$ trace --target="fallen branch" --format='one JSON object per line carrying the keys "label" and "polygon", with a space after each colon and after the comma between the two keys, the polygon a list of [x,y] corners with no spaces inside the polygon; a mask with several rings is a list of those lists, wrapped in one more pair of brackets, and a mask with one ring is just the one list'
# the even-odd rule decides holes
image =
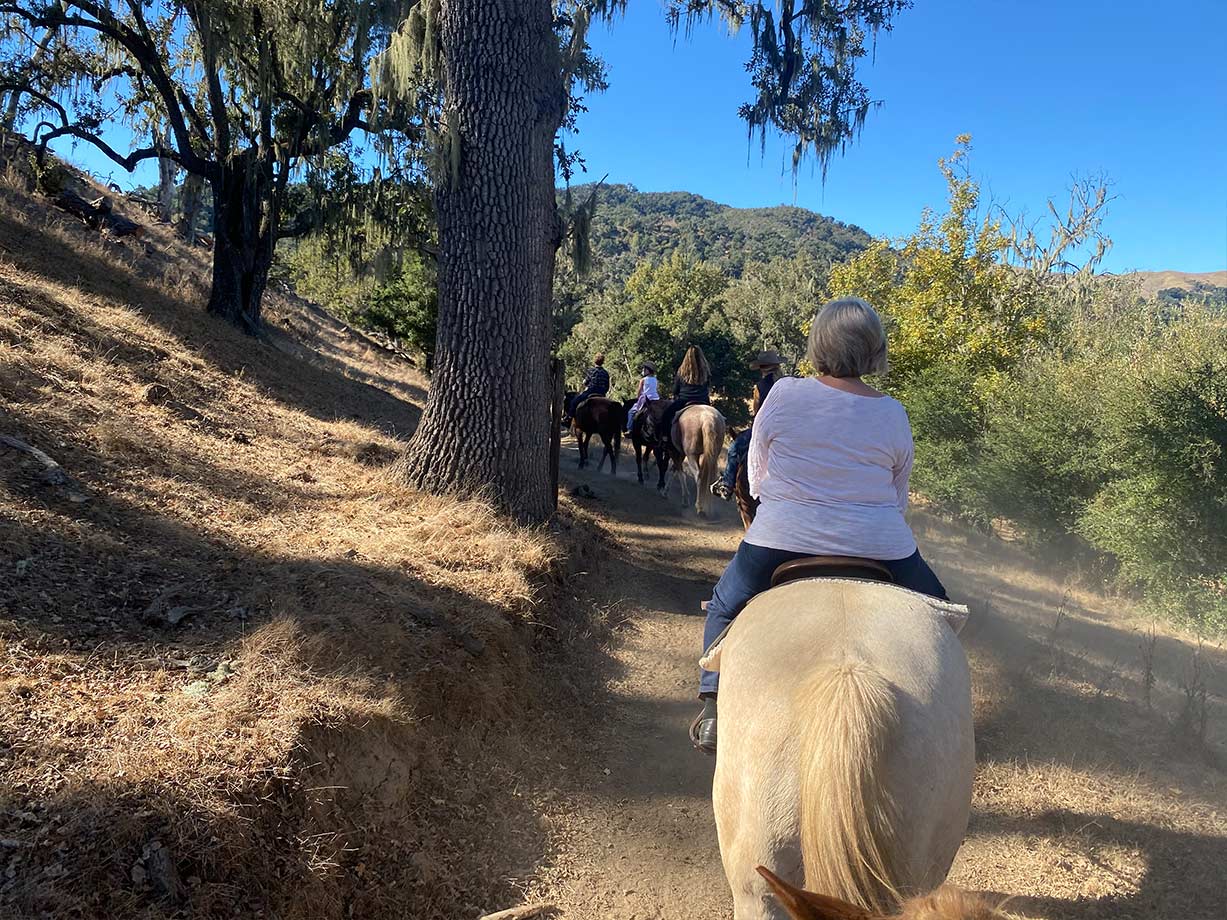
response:
{"label": "fallen branch", "polygon": [[526,905],[484,915],[477,920],[528,920],[543,915],[546,911],[553,912],[557,907],[551,901],[536,905]]}
{"label": "fallen branch", "polygon": [[29,455],[45,467],[40,477],[45,484],[66,490],[69,500],[78,503],[89,501],[80,486],[71,478],[57,462],[44,452],[16,438],[6,435],[0,435],[0,444]]}
{"label": "fallen branch", "polygon": [[80,219],[93,229],[105,231],[112,237],[135,236],[143,236],[145,227],[114,212],[112,199],[107,196],[102,196],[90,202],[71,189],[65,189],[52,201],[56,206]]}

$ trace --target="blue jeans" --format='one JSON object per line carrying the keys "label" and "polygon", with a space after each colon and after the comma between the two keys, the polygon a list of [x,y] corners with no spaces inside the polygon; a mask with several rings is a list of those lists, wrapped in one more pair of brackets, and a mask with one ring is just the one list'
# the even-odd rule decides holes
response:
{"label": "blue jeans", "polygon": [[[775,569],[785,562],[813,554],[762,547],[743,541],[716,585],[707,607],[704,635],[704,651],[712,644],[754,596],[768,589]],[[945,588],[917,550],[904,560],[883,561],[898,585],[943,600],[949,600]],[[717,693],[718,673],[701,670],[700,693]]]}
{"label": "blue jeans", "polygon": [[737,436],[728,449],[725,469],[722,478],[725,485],[730,492],[735,488],[739,468],[747,456],[753,429],[748,428]]}

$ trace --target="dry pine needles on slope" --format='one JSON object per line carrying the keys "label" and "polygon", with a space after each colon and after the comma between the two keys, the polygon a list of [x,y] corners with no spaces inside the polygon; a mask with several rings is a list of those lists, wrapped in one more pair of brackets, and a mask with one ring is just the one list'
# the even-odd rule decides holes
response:
{"label": "dry pine needles on slope", "polygon": [[548,843],[530,807],[543,736],[517,737],[500,723],[532,724],[543,699],[533,656],[534,621],[551,615],[560,549],[558,538],[503,523],[481,502],[437,499],[405,490],[386,473],[417,420],[425,381],[406,363],[287,294],[270,294],[268,339],[258,343],[204,316],[206,258],[156,226],[140,242],[106,239],[31,198],[19,172],[10,169],[0,195],[0,432],[44,451],[80,486],[75,499],[40,476],[44,466],[26,453],[0,445],[0,914],[7,916],[379,916],[450,917],[516,897],[516,884]]}

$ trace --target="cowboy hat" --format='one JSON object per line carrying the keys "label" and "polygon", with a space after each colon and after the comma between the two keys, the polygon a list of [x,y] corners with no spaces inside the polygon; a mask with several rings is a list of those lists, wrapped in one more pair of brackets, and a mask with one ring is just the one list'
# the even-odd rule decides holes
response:
{"label": "cowboy hat", "polygon": [[784,359],[774,350],[761,351],[755,360],[750,361],[749,367],[753,369],[759,369],[763,367],[777,366],[785,363]]}
{"label": "cowboy hat", "polygon": [[653,362],[649,361],[642,361],[640,364],[640,368],[646,370],[650,373],[654,375],[657,370],[656,366]]}

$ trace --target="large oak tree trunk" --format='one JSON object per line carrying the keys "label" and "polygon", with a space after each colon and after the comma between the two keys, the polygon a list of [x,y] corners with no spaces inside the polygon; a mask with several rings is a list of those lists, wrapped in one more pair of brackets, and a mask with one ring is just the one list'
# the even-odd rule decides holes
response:
{"label": "large oak tree trunk", "polygon": [[214,246],[212,288],[207,310],[211,313],[223,317],[250,334],[259,333],[261,326],[261,304],[273,259],[277,218],[274,199],[271,166],[261,162],[250,152],[234,157],[223,166],[218,177],[212,181],[214,212]]}
{"label": "large oak tree trunk", "polygon": [[438,336],[432,383],[426,409],[402,466],[411,484],[435,492],[488,488],[496,501],[521,520],[540,521],[554,508],[550,466],[550,299],[554,260],[562,232],[555,204],[553,160],[555,135],[563,115],[564,95],[550,0],[442,0],[441,25],[446,130],[435,202],[440,235]]}

